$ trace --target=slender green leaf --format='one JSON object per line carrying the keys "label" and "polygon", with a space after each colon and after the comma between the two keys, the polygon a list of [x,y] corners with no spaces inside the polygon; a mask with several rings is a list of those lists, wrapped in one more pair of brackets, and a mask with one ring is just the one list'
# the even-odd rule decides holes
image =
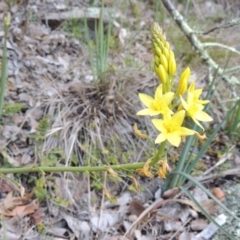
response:
{"label": "slender green leaf", "polygon": [[239,222],[240,222],[240,219],[236,216],[221,202],[210,192],[199,182],[191,176],[188,174],[181,172],[174,171],[174,172],[169,173],[172,174],[178,174],[183,176],[189,180],[201,189],[212,199],[224,210],[235,219]]}
{"label": "slender green leaf", "polygon": [[237,239],[230,235],[230,233],[226,231],[223,227],[216,222],[214,218],[211,217],[211,214],[210,216],[199,203],[195,199],[185,188],[181,186],[180,189],[190,198],[201,211],[209,221],[213,223],[228,237],[229,237],[229,239],[233,240],[237,240]]}

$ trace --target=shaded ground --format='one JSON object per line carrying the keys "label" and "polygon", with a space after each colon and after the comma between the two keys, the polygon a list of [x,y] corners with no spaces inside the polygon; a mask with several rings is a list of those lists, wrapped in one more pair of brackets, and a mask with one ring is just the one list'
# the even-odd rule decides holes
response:
{"label": "shaded ground", "polygon": [[[8,40],[8,76],[5,111],[1,124],[0,159],[3,167],[104,165],[144,161],[152,155],[153,149],[151,144],[136,138],[131,126],[136,122],[151,137],[156,135],[148,118],[137,118],[134,113],[141,108],[137,92],[151,93],[158,81],[152,70],[152,57],[150,33],[150,22],[155,19],[160,22],[174,48],[180,72],[186,65],[190,64],[193,79],[199,79],[197,85],[206,88],[209,81],[207,69],[162,6],[154,1],[141,2],[121,1],[117,4],[107,1],[104,7],[114,11],[108,71],[100,77],[98,83],[94,82],[87,43],[84,33],[84,9],[91,8],[87,17],[89,34],[93,37],[95,33],[93,19],[98,18],[99,6],[96,2],[93,6],[83,1],[71,1],[67,4],[63,1],[18,1],[10,5],[0,2],[0,18],[3,19],[4,12],[11,11],[12,17]],[[1,237],[6,236],[7,239],[119,239],[142,212],[146,208],[155,200],[160,200],[163,181],[157,178],[151,179],[142,178],[135,173],[119,171],[117,177],[105,173],[93,174],[40,174],[34,173],[2,176],[0,185],[1,201],[1,214],[5,216],[1,224]],[[191,228],[190,234],[199,232],[206,227],[208,223],[190,202],[169,202],[164,208],[158,209],[157,215],[153,214],[134,228],[132,235],[137,239],[180,239],[181,233],[189,234],[187,229]],[[238,2],[217,2],[197,1],[187,6],[178,2],[178,8],[186,17],[192,27],[205,31],[230,21],[229,14],[237,20],[238,14]],[[199,175],[217,162],[230,147],[232,155],[225,161],[228,165],[221,165],[223,170],[239,167],[239,138],[227,135],[224,131],[214,142],[195,173]],[[220,78],[213,103],[209,111],[213,111],[216,122],[221,122],[231,104],[222,104],[239,96],[237,81],[238,72],[234,72],[230,75],[231,85]],[[239,25],[227,28],[222,28],[200,37],[204,41],[216,41],[239,49]],[[207,188],[228,186],[228,180],[235,184],[238,180],[236,171],[229,178],[220,178],[216,182],[210,177],[206,183]],[[214,59],[224,66],[229,58],[226,50],[211,51]],[[228,65],[233,67],[239,65],[239,55],[232,53]],[[207,201],[205,207],[209,209],[212,205],[211,199],[206,196],[198,201]],[[173,149],[170,153],[174,167],[174,159],[178,159],[179,152]],[[201,229],[193,228],[193,218],[203,223]],[[104,15],[106,29],[109,22],[109,14]],[[178,231],[184,223],[186,228]],[[191,193],[197,198],[200,193]],[[169,221],[168,217],[173,218],[177,221]],[[170,216],[164,216],[172,209]],[[135,190],[140,186],[140,193]],[[176,231],[175,238],[171,233]],[[139,186],[133,181],[137,179]],[[195,221],[195,226],[201,224]],[[112,238],[118,234],[119,238]]]}

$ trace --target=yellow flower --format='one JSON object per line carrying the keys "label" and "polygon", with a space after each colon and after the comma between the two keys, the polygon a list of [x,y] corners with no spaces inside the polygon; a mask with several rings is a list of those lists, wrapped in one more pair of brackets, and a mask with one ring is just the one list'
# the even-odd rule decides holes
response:
{"label": "yellow flower", "polygon": [[166,140],[168,141],[174,146],[178,147],[181,141],[181,136],[193,135],[196,132],[192,130],[181,126],[183,122],[185,115],[185,110],[181,110],[176,113],[172,116],[168,114],[163,115],[163,119],[153,119],[152,121],[155,127],[161,132],[158,136],[155,141],[155,143],[160,143]]}
{"label": "yellow flower", "polygon": [[166,178],[166,175],[169,170],[170,172],[170,168],[168,164],[167,160],[161,160],[157,163],[161,165],[160,166],[157,173],[160,179],[161,178]]}
{"label": "yellow flower", "polygon": [[[193,81],[190,85],[188,91],[189,92],[192,94],[193,94],[193,96],[191,100],[189,101],[192,101],[197,104],[206,104],[210,102],[209,100],[200,100],[199,98],[202,93],[202,89],[195,89],[195,82]],[[187,98],[187,102],[190,95],[191,96],[190,94]]]}
{"label": "yellow flower", "polygon": [[160,114],[174,114],[168,106],[171,102],[173,100],[174,94],[173,92],[169,92],[165,94],[162,93],[162,85],[159,85],[155,92],[155,94],[154,98],[146,94],[141,93],[140,92],[139,97],[142,102],[147,108],[144,109],[137,112],[137,115],[147,115],[152,116]]}
{"label": "yellow flower", "polygon": [[188,93],[187,102],[180,96],[182,104],[187,113],[188,117],[189,115],[195,123],[204,130],[203,126],[199,123],[199,121],[208,122],[213,120],[206,112],[202,111],[204,107],[203,105],[195,103],[195,97],[193,93],[189,92]]}
{"label": "yellow flower", "polygon": [[180,77],[180,79],[177,91],[176,92],[177,95],[182,95],[186,92],[188,84],[188,80],[190,76],[190,70],[188,66],[182,73]]}
{"label": "yellow flower", "polygon": [[136,173],[137,172],[142,175],[150,178],[154,178],[153,177],[152,173],[148,171],[149,169],[149,164],[151,163],[151,159],[147,160],[143,167],[144,168],[138,169],[136,169]]}

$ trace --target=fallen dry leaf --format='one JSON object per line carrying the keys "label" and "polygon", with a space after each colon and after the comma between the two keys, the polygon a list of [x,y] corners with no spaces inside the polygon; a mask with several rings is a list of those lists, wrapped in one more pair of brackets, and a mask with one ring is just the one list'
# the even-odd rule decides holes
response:
{"label": "fallen dry leaf", "polygon": [[133,215],[140,216],[140,215],[145,209],[145,207],[137,201],[135,200],[134,200],[130,203],[129,207],[129,211],[131,215]]}
{"label": "fallen dry leaf", "polygon": [[205,211],[209,213],[211,215],[215,214],[217,212],[217,208],[218,206],[215,201],[211,199],[206,199],[208,200],[205,200],[198,203],[203,207]]}
{"label": "fallen dry leaf", "polygon": [[179,193],[179,188],[175,187],[177,188],[170,189],[164,192],[162,196],[162,198],[167,199],[172,198]]}
{"label": "fallen dry leaf", "polygon": [[15,167],[20,167],[20,162],[18,161],[14,158],[9,155],[6,151],[2,150],[0,150],[0,152],[5,159],[7,159],[8,163],[9,163]]}
{"label": "fallen dry leaf", "polygon": [[193,238],[194,237],[194,233],[192,233],[184,231],[185,232],[183,232],[179,235],[179,239],[177,240],[189,240]]}
{"label": "fallen dry leaf", "polygon": [[13,189],[14,188],[10,185],[12,184],[9,184],[6,180],[2,179],[0,182],[0,191],[1,193],[8,192],[12,191]]}
{"label": "fallen dry leaf", "polygon": [[190,225],[192,230],[195,231],[200,231],[206,228],[208,224],[208,221],[204,219],[200,218],[199,219],[193,220]]}
{"label": "fallen dry leaf", "polygon": [[200,202],[208,199],[208,195],[201,189],[197,187],[192,190],[192,195],[197,202]]}
{"label": "fallen dry leaf", "polygon": [[45,213],[45,209],[41,208],[38,208],[32,215],[32,217],[34,221],[35,224],[37,225],[41,223],[42,221],[43,216],[44,218]]}
{"label": "fallen dry leaf", "polygon": [[13,202],[13,192],[11,192],[13,191],[9,192],[3,202],[3,207],[6,209],[10,210],[15,207],[14,203]]}
{"label": "fallen dry leaf", "polygon": [[23,217],[24,216],[32,213],[39,207],[39,203],[38,200],[35,199],[29,204],[21,206],[17,206],[12,210],[5,209],[1,207],[0,208],[0,213],[8,217],[15,216]]}

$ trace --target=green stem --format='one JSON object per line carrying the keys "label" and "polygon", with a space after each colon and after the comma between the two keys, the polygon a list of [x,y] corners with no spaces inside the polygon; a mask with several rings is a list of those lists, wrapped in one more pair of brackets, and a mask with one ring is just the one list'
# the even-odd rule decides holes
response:
{"label": "green stem", "polygon": [[163,158],[166,142],[167,141],[165,141],[161,143],[158,151],[154,158],[151,160],[150,166],[154,166],[161,158],[162,156]]}
{"label": "green stem", "polygon": [[[190,136],[187,140],[181,154],[181,158],[179,160],[175,171],[182,172],[186,159],[188,159],[187,157],[193,141],[194,140],[194,136]],[[176,174],[175,174],[172,179],[170,183],[169,189],[173,188],[177,186],[180,180],[180,175]]]}
{"label": "green stem", "polygon": [[6,85],[7,75],[7,43],[8,27],[10,23],[10,14],[4,18],[4,37],[3,52],[2,61],[1,78],[0,95],[0,119],[2,116],[4,102],[4,98]]}
{"label": "green stem", "polygon": [[[105,171],[107,170],[106,166],[98,166],[92,167],[88,166],[82,167],[68,167],[62,166],[64,167],[40,167],[12,168],[0,168],[0,174],[3,173],[3,174],[12,173],[19,173],[38,172],[96,172]],[[110,167],[114,170],[133,170],[138,168],[142,168],[144,166],[145,162],[140,162],[138,163],[124,164],[114,165],[110,165]]]}

